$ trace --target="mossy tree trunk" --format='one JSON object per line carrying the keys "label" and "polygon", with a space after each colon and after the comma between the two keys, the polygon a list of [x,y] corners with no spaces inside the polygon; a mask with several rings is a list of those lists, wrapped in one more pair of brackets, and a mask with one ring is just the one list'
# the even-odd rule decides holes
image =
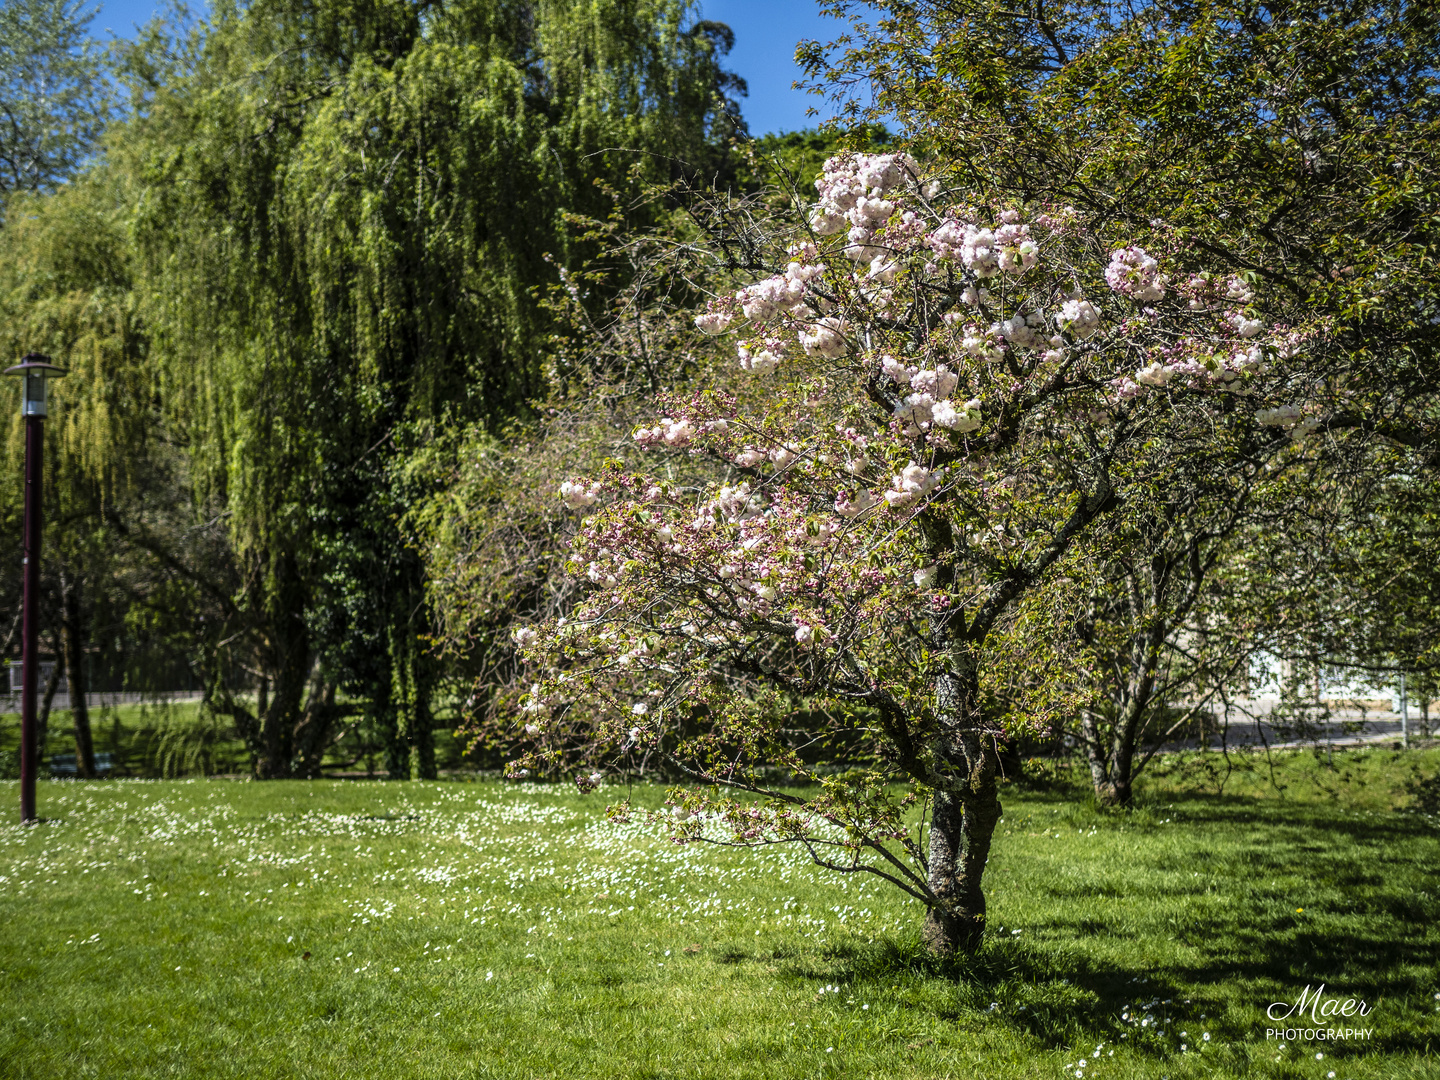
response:
{"label": "mossy tree trunk", "polygon": [[936,705],[941,730],[934,749],[936,771],[951,781],[934,792],[928,855],[929,886],[938,901],[928,910],[922,935],[928,947],[938,955],[975,952],[982,945],[986,922],[986,901],[982,884],[993,835],[1003,810],[998,797],[999,757],[997,738],[986,730],[979,706],[978,682],[972,669],[964,673],[945,672],[937,681]]}

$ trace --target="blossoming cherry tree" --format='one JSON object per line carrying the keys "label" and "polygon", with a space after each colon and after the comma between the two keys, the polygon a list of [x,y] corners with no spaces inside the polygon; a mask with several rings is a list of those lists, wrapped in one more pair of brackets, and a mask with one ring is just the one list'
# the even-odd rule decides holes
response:
{"label": "blossoming cherry tree", "polygon": [[1196,452],[1219,423],[1269,424],[1303,438],[1306,411],[1274,398],[1302,382],[1303,335],[1264,326],[1247,283],[1186,267],[1182,273],[1133,243],[1108,246],[1069,208],[988,208],[958,200],[903,154],[842,154],[827,162],[809,218],[775,241],[778,272],[714,299],[694,319],[700,333],[730,338],[751,387],[668,400],[667,414],[634,435],[655,453],[696,455],[720,468],[704,491],[618,470],[565,482],[559,494],[582,518],[569,566],[590,588],[571,616],[516,635],[539,676],[522,709],[524,750],[511,769],[569,769],[585,791],[641,760],[662,760],[691,782],[670,792],[675,840],[802,844],[822,866],[879,875],[926,905],[925,940],[939,953],[977,948],[986,922],[982,877],[999,814],[1000,744],[1018,723],[986,687],[992,637],[1019,597],[1039,584],[1077,540],[1123,512],[1127,484],[1157,482],[1157,471],[1196,467]]}

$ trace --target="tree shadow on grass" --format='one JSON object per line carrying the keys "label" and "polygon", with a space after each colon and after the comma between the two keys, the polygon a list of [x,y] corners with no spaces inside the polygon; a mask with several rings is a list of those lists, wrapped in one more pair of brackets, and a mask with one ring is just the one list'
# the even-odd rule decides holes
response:
{"label": "tree shadow on grass", "polygon": [[[1273,979],[1273,973],[1294,970],[1309,956],[1314,942],[1308,936],[1283,946],[1263,961],[1248,966],[1217,960],[1171,965],[1098,963],[1084,953],[1047,951],[1044,947],[1007,942],[970,957],[942,959],[931,956],[918,941],[891,940],[833,945],[818,955],[782,957],[786,972],[798,980],[830,980],[855,996],[878,995],[900,977],[945,981],[953,988],[946,1003],[929,1005],[930,1018],[967,1030],[1007,1028],[1050,1050],[1063,1050],[1097,1041],[1113,1046],[1125,1035],[1132,1051],[1158,1058],[1172,1055],[1175,1047],[1153,1037],[1170,1025],[1204,1026],[1221,1036],[1240,1041],[1264,1037],[1265,1009],[1271,1001],[1293,1002],[1304,985],[1317,986],[1325,978]],[[1370,987],[1350,983],[1328,987],[1326,996],[1361,997],[1372,1003],[1427,989],[1405,967],[1434,964],[1435,949],[1421,946],[1392,948]],[[1367,1021],[1345,1020],[1333,1026],[1367,1026],[1377,1029],[1363,1045],[1367,1053],[1426,1054],[1435,1040],[1416,1026],[1377,1025],[1373,1016]],[[1222,1016],[1234,1000],[1234,989],[1223,993],[1225,983],[1240,983],[1252,999],[1257,1025],[1226,1031]],[[1148,1009],[1156,1019],[1147,1029],[1135,1023]],[[1257,985],[1268,981],[1275,985],[1271,992]],[[1381,941],[1370,942],[1378,956]]]}
{"label": "tree shadow on grass", "polygon": [[[1165,1023],[1204,1025],[1234,1042],[1264,1037],[1266,1006],[1273,1001],[1293,1002],[1303,987],[1328,983],[1327,994],[1389,1004],[1378,1018],[1343,1024],[1376,1028],[1366,1053],[1422,1054],[1434,1040],[1425,1021],[1404,1002],[1433,991],[1440,948],[1434,929],[1440,909],[1427,869],[1440,853],[1440,839],[1430,824],[1405,815],[1339,815],[1324,805],[1258,804],[1242,797],[1190,796],[1170,803],[1193,837],[1216,839],[1213,851],[1136,846],[1125,873],[1105,883],[1078,883],[1060,876],[1033,888],[1058,904],[1045,926],[1028,938],[993,937],[977,955],[937,959],[914,936],[775,950],[771,957],[795,981],[839,982],[855,995],[921,982],[949,984],[944,1005],[929,997],[917,1004],[934,1019],[969,1028],[1003,1025],[1054,1050],[1127,1036],[1132,1050],[1158,1057],[1174,1052],[1150,1034]],[[1093,901],[1117,895],[1114,879],[1127,883],[1126,897],[1153,902],[1122,915]],[[1136,1006],[1153,1010],[1157,1020],[1144,1031],[1120,1018]],[[1296,903],[1296,881],[1314,901]],[[1255,1024],[1236,1024],[1242,1014],[1254,1015]]]}

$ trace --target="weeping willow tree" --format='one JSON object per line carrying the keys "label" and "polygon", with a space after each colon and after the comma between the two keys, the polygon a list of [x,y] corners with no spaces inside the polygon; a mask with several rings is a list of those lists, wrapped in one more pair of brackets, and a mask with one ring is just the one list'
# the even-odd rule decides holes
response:
{"label": "weeping willow tree", "polygon": [[[93,775],[93,750],[85,698],[93,595],[112,588],[115,547],[109,520],[115,506],[129,498],[147,470],[155,418],[153,390],[145,363],[145,336],[132,289],[132,266],[122,207],[110,186],[93,173],[61,186],[52,196],[15,196],[0,241],[0,353],[13,361],[31,350],[45,353],[70,373],[51,388],[52,405],[45,429],[46,536],[41,597],[42,647],[50,647],[70,684],[78,767],[81,775]],[[24,427],[15,404],[20,387],[13,385],[0,402],[0,456],[6,476],[19,480],[24,458]],[[23,485],[11,481],[0,488],[0,529],[18,548]],[[10,650],[19,609],[17,576],[0,586],[7,654]]]}
{"label": "weeping willow tree", "polygon": [[[603,212],[600,189],[637,172],[648,180],[714,169],[735,120],[730,93],[744,88],[719,66],[732,38],[725,27],[696,20],[687,0],[327,0],[258,0],[245,7],[217,4],[211,22],[181,41],[150,33],[126,61],[134,115],[109,152],[135,187],[133,227],[160,394],[170,428],[190,451],[201,498],[223,506],[243,581],[234,600],[251,628],[215,655],[211,705],[235,717],[259,776],[314,775],[336,727],[362,709],[390,739],[392,773],[434,775],[429,716],[438,672],[426,652],[421,569],[396,526],[408,496],[396,464],[447,423],[493,421],[521,413],[538,386],[547,327],[534,295],[583,254],[572,240],[566,215]],[[235,683],[244,669],[259,683],[253,707]]]}
{"label": "weeping willow tree", "polygon": [[[144,362],[145,338],[132,289],[132,270],[121,210],[104,185],[87,176],[63,187],[52,197],[19,197],[5,231],[0,269],[0,346],[8,357],[40,350],[68,369],[71,378],[51,386],[55,405],[47,422],[48,466],[57,473],[62,498],[70,495],[71,482],[92,484],[97,497],[111,496],[133,483],[137,456],[154,424],[153,394]],[[0,412],[5,452],[17,460],[23,457],[24,428],[16,409]]]}

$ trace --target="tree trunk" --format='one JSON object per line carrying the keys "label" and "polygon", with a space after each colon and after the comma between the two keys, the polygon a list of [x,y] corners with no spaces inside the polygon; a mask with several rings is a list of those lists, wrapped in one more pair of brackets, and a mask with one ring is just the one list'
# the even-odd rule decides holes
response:
{"label": "tree trunk", "polygon": [[[1104,806],[1129,806],[1133,796],[1134,760],[1141,719],[1148,704],[1148,698],[1136,694],[1125,704],[1118,717],[1108,765],[1106,782],[1096,787],[1097,802]],[[1147,674],[1142,681],[1142,692],[1148,691],[1151,677]]]}
{"label": "tree trunk", "polygon": [[394,780],[409,778],[409,752],[400,736],[392,690],[392,674],[387,668],[375,681],[368,708],[372,727],[382,741],[388,778]]}
{"label": "tree trunk", "polygon": [[82,578],[77,577],[69,581],[62,572],[62,638],[69,671],[69,683],[78,775],[83,778],[94,778],[96,774],[92,734],[88,709],[84,656],[87,638],[83,615]]}
{"label": "tree trunk", "polygon": [[1082,733],[1084,738],[1086,757],[1092,781],[1092,786],[1097,796],[1109,785],[1109,759],[1105,751],[1101,726],[1093,709],[1086,708],[1082,711],[1081,718]]}
{"label": "tree trunk", "polygon": [[1130,803],[1133,793],[1135,734],[1137,723],[1127,706],[1115,726],[1109,747],[1105,747],[1104,732],[1093,710],[1087,709],[1082,714],[1082,731],[1084,735],[1086,755],[1096,801],[1101,806],[1124,806]]}
{"label": "tree trunk", "polygon": [[392,657],[393,676],[391,705],[396,718],[397,740],[404,749],[403,775],[411,779],[435,779],[438,774],[434,753],[433,719],[430,706],[430,698],[433,688],[433,661],[423,653],[421,644],[411,628],[403,624],[393,632]]}
{"label": "tree trunk", "polygon": [[256,779],[281,779],[291,776],[294,753],[294,733],[300,721],[307,677],[307,657],[295,655],[292,649],[282,654],[279,668],[274,672],[273,689],[266,712],[258,718],[258,737],[252,765]]}
{"label": "tree trunk", "polygon": [[324,754],[329,747],[329,740],[336,713],[335,698],[338,686],[332,681],[321,681],[317,679],[311,690],[302,720],[295,733],[295,775],[304,779],[316,779],[320,777]]}
{"label": "tree trunk", "polygon": [[435,758],[433,722],[428,697],[417,700],[414,707],[408,714],[408,733],[410,740],[410,778],[414,780],[433,780],[438,778],[438,766]]}
{"label": "tree trunk", "polygon": [[295,747],[295,732],[301,721],[306,687],[310,680],[312,660],[305,617],[305,589],[293,556],[283,553],[272,560],[265,605],[269,632],[268,649],[272,685],[268,706],[257,718],[258,731],[252,747],[252,768],[256,779],[277,779],[292,776]]}
{"label": "tree trunk", "polygon": [[1109,780],[1103,785],[1096,788],[1097,801],[1100,805],[1110,807],[1124,807],[1130,805],[1133,797],[1132,754],[1122,751],[1120,760],[1114,763]]}
{"label": "tree trunk", "polygon": [[65,656],[58,640],[52,643],[52,648],[56,656],[55,666],[45,688],[37,719],[36,732],[36,751],[39,759],[43,761],[47,753],[48,733],[48,725],[54,697],[60,682],[65,676]]}
{"label": "tree trunk", "polygon": [[973,953],[982,945],[986,919],[986,900],[981,885],[994,831],[1003,811],[998,796],[999,759],[995,737],[986,732],[978,709],[978,680],[947,673],[938,680],[936,703],[942,732],[935,748],[937,768],[950,777],[953,783],[935,788],[929,846],[929,886],[939,902],[927,912],[923,933],[924,941],[934,954],[945,956],[958,952]]}
{"label": "tree trunk", "polygon": [[[1157,618],[1153,622],[1143,641],[1131,652],[1129,685],[1116,703],[1116,714],[1110,745],[1107,752],[1100,737],[1102,729],[1093,710],[1085,710],[1082,722],[1086,740],[1094,791],[1098,805],[1113,807],[1129,806],[1132,801],[1137,745],[1143,728],[1142,721],[1154,705],[1155,684],[1165,637],[1167,622]],[[1154,606],[1159,607],[1164,595],[1154,597]]]}

